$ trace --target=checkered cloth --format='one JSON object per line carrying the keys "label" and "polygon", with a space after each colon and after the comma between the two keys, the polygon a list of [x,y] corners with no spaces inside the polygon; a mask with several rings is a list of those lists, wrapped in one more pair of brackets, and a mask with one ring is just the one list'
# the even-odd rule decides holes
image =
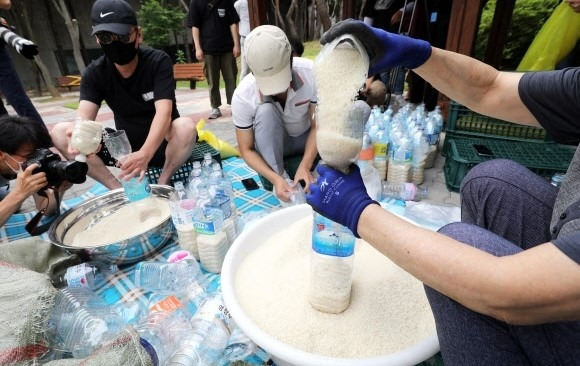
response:
{"label": "checkered cloth", "polygon": [[[271,211],[281,208],[280,203],[271,192],[264,190],[256,172],[248,166],[241,158],[234,157],[222,161],[224,172],[232,182],[235,194],[234,202],[239,215],[243,218],[245,214],[264,210]],[[128,265],[119,265],[119,271],[108,278],[106,282],[96,289],[96,293],[108,303],[112,305],[124,302],[140,301],[147,305],[147,293],[134,285],[136,263]],[[37,212],[21,214],[14,214],[0,230],[0,243],[24,238],[29,236],[25,229],[25,225]],[[96,184],[89,191],[78,197],[62,202],[61,213],[91,198],[107,192],[107,188],[100,184]],[[166,261],[172,252],[179,250],[177,234],[174,234],[163,248],[147,260],[153,260]],[[249,364],[261,365],[269,361],[269,356],[264,350],[259,349],[243,361]],[[210,290],[219,289],[220,285],[220,275],[207,272],[202,270],[208,280]],[[262,188],[248,192],[243,186],[241,180],[247,178],[254,178]],[[46,232],[41,237],[48,241]]]}

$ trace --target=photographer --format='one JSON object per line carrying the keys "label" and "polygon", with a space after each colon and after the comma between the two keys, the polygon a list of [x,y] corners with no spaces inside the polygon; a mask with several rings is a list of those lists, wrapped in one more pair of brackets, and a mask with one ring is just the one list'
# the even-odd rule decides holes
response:
{"label": "photographer", "polygon": [[[56,201],[52,189],[45,189],[46,197],[38,195],[39,191],[48,184],[46,172],[33,173],[39,164],[31,164],[23,170],[22,166],[37,149],[48,148],[51,144],[51,139],[45,128],[41,127],[39,123],[28,118],[7,115],[0,117],[0,226],[4,225],[7,219],[20,208],[21,204],[29,197],[33,196],[38,210],[46,208],[45,215],[50,215],[56,211]],[[65,190],[71,187],[70,183],[66,182],[59,186],[59,192],[62,196]],[[9,180],[16,180],[9,186]]]}

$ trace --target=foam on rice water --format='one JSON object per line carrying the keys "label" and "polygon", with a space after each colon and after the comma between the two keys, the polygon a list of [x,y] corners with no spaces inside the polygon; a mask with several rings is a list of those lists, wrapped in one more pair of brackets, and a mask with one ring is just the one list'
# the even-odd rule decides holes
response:
{"label": "foam on rice water", "polygon": [[362,115],[354,106],[354,100],[359,91],[363,86],[367,77],[368,65],[368,57],[356,39],[346,35],[324,46],[314,62],[314,74],[318,96],[318,104],[316,117],[317,129],[317,146],[319,154],[325,163],[339,170],[346,171],[349,165],[355,161],[362,146],[364,123]]}

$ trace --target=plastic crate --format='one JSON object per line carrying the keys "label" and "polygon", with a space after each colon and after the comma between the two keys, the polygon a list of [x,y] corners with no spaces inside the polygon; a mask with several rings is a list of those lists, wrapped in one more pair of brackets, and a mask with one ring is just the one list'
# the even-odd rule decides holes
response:
{"label": "plastic crate", "polygon": [[466,107],[451,100],[446,129],[446,136],[442,150],[442,155],[446,157],[449,150],[449,145],[446,139],[462,137],[476,137],[493,138],[512,141],[522,141],[543,143],[554,142],[544,129],[539,127],[527,126],[509,122],[486,116],[472,111]]}
{"label": "plastic crate", "polygon": [[[470,169],[478,163],[496,158],[504,158],[516,161],[539,175],[548,178],[557,172],[566,172],[575,151],[574,147],[552,143],[543,143],[520,141],[512,141],[492,139],[462,138],[450,138],[449,143],[449,152],[444,165],[444,173],[447,188],[451,191],[459,192],[461,182]],[[478,155],[473,145],[486,145],[494,155],[489,157]]]}
{"label": "plastic crate", "polygon": [[[215,149],[206,142],[201,141],[197,142],[187,162],[182,165],[174,174],[171,178],[171,183],[173,186],[175,182],[179,181],[187,184],[190,172],[193,170],[193,161],[203,161],[204,155],[206,153],[211,153],[213,159],[215,159],[222,167],[220,152]],[[146,174],[151,184],[156,184],[160,176],[162,169],[161,167],[149,167]]]}

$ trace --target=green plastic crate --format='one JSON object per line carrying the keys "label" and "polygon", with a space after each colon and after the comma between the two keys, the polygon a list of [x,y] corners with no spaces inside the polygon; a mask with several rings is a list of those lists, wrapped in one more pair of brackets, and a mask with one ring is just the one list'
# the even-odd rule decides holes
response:
{"label": "green plastic crate", "polygon": [[[496,158],[505,158],[518,162],[539,175],[548,178],[557,172],[566,172],[575,151],[574,147],[552,143],[541,143],[525,141],[512,141],[492,139],[462,138],[450,138],[449,143],[449,152],[444,165],[444,173],[447,188],[451,191],[459,192],[461,182],[470,169],[479,163]],[[477,154],[473,146],[478,144],[487,146],[493,153],[493,157],[484,157]]]}
{"label": "green plastic crate", "polygon": [[478,137],[489,138],[512,141],[522,141],[542,143],[553,142],[551,138],[547,133],[545,129],[539,127],[527,126],[509,122],[486,116],[472,111],[466,107],[455,102],[451,101],[446,127],[446,135],[442,150],[442,155],[447,156],[449,149],[448,139],[454,138],[465,137],[474,138]]}
{"label": "green plastic crate", "polygon": [[[204,155],[206,153],[211,153],[213,159],[217,161],[222,166],[220,152],[215,149],[206,142],[202,141],[196,143],[191,155],[187,162],[182,165],[174,174],[171,178],[171,184],[174,185],[178,181],[185,183],[186,185],[191,171],[193,170],[193,161],[203,161]],[[163,167],[149,167],[146,174],[151,184],[156,184],[160,176]]]}

